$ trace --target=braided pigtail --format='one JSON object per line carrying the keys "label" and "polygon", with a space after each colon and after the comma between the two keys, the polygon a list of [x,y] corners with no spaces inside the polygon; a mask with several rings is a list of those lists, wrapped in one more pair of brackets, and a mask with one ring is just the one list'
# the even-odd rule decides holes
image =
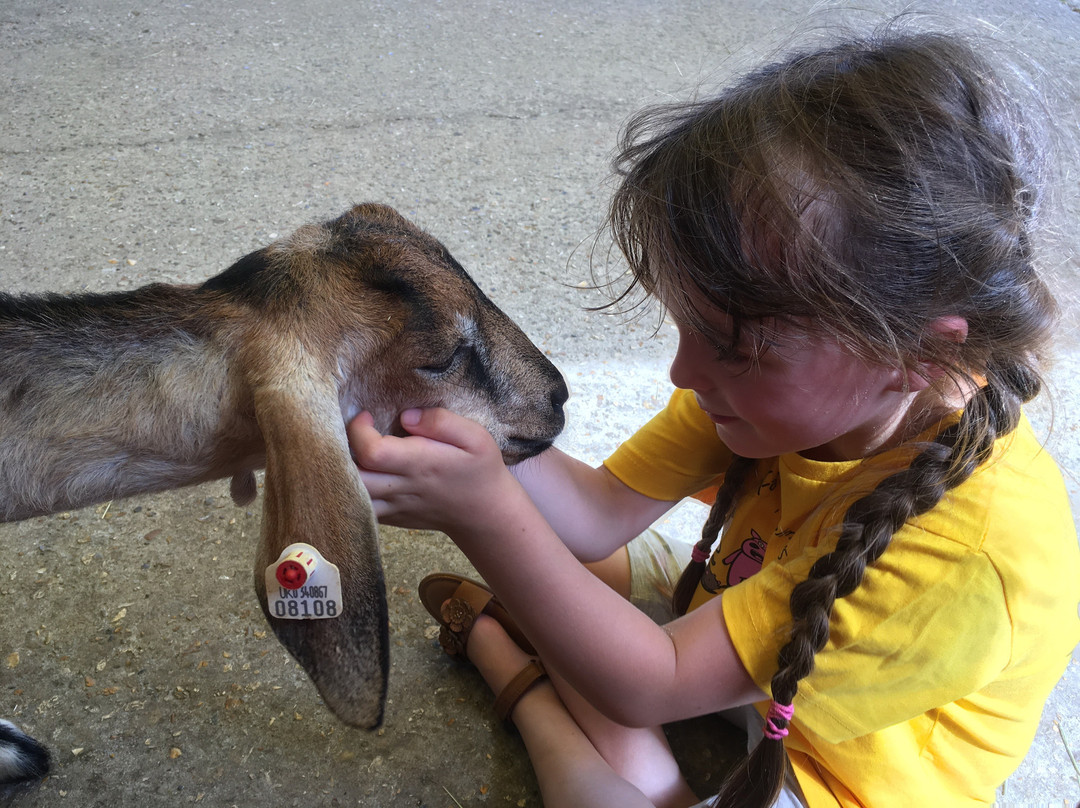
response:
{"label": "braided pigtail", "polygon": [[911,519],[936,507],[948,490],[964,482],[990,456],[997,438],[1012,431],[1020,420],[1021,404],[1037,395],[1041,385],[1036,372],[1020,364],[989,375],[989,383],[974,396],[956,423],[947,428],[908,467],[885,478],[873,491],[853,503],[845,513],[836,549],[818,560],[811,569],[808,578],[793,589],[790,599],[792,622],[790,640],[778,653],[778,670],[771,682],[772,698],[764,739],[726,781],[714,805],[762,808],[773,804],[783,785],[787,759],[781,739],[786,736],[799,681],[813,671],[815,655],[829,640],[829,621],[835,601],[853,592],[860,585],[867,567],[875,562],[887,548],[895,532]]}
{"label": "braided pigtail", "polygon": [[754,460],[736,455],[730,464],[702,529],[701,539],[695,544],[691,560],[680,576],[672,595],[672,604],[675,614],[680,615],[685,614],[706,568],[712,547],[716,541],[720,531],[730,516],[737,495],[741,490],[755,464]]}

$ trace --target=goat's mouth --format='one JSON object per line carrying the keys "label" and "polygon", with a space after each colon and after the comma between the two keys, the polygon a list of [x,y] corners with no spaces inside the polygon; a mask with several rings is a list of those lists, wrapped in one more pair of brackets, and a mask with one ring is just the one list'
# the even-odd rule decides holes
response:
{"label": "goat's mouth", "polygon": [[505,464],[512,465],[535,456],[541,453],[552,446],[552,439],[538,439],[522,437],[510,436],[504,439],[501,449]]}
{"label": "goat's mouth", "polygon": [[[504,462],[508,465],[512,465],[538,455],[553,445],[554,438],[539,438],[520,435],[499,435],[499,430],[494,430],[492,434],[499,446]],[[382,434],[397,437],[407,437],[411,434],[401,425],[400,413],[392,418],[388,423],[380,424],[376,420],[376,426]]]}

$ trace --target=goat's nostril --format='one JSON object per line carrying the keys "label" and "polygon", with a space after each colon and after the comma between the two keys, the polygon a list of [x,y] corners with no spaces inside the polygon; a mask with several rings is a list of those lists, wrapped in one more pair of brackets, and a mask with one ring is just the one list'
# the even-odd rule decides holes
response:
{"label": "goat's nostril", "polygon": [[569,397],[569,392],[565,383],[561,382],[552,392],[550,398],[553,409],[555,413],[561,413],[565,404]]}

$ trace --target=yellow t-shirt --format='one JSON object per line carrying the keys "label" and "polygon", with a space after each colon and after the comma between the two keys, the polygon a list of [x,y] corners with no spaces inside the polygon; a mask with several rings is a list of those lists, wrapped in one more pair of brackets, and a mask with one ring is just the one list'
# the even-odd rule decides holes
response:
{"label": "yellow t-shirt", "polygon": [[[816,655],[814,672],[800,682],[794,717],[785,745],[810,806],[990,805],[996,789],[1021,762],[1034,736],[1043,706],[1080,639],[1080,551],[1061,474],[1024,419],[1014,433],[999,440],[992,458],[934,508],[904,525],[852,594],[835,602],[827,645]],[[839,519],[850,504],[913,457],[906,447],[860,461],[825,463],[792,454],[759,462],[712,558],[690,608],[722,592],[724,618],[735,648],[750,675],[766,693],[777,667],[777,653],[789,638],[789,595],[817,559],[834,549]],[[653,498],[674,500],[694,493],[720,479],[731,457],[689,392],[677,391],[667,407],[604,462],[625,484]]]}

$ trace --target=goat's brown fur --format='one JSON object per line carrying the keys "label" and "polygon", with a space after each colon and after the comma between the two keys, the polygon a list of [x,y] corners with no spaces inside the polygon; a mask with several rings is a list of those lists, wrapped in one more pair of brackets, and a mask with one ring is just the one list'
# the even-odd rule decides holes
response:
{"label": "goat's brown fur", "polygon": [[399,411],[411,406],[445,406],[480,422],[493,433],[508,463],[523,459],[547,447],[562,428],[566,388],[559,373],[514,324],[488,300],[441,244],[384,205],[362,205],[327,223],[302,227],[294,235],[246,257],[200,286],[151,285],[132,292],[103,295],[23,297],[0,296],[0,520],[11,521],[112,499],[230,476],[238,503],[255,498],[254,470],[266,465],[263,529],[255,561],[256,591],[266,611],[263,571],[291,542],[307,541],[341,569],[345,615],[331,620],[291,621],[267,616],[280,640],[307,670],[330,708],[346,723],[371,727],[381,722],[388,664],[386,611],[374,518],[347,445],[344,423],[361,409],[372,412],[379,430],[393,431]]}

